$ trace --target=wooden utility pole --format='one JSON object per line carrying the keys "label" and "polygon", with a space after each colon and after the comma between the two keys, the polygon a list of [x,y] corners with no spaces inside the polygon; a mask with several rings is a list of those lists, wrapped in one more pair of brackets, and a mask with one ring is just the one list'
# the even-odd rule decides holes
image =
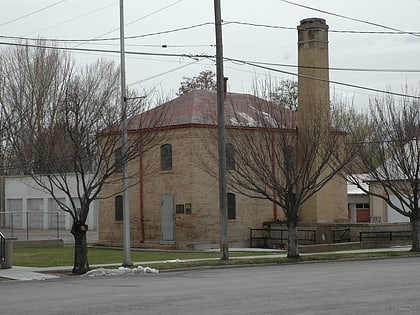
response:
{"label": "wooden utility pole", "polygon": [[127,150],[128,145],[127,118],[127,95],[126,86],[125,63],[124,16],[124,11],[123,0],[120,0],[120,56],[121,62],[120,66],[121,72],[121,109],[122,131],[122,157],[123,183],[123,239],[124,257],[123,266],[129,267],[133,265],[131,257],[131,247],[130,224],[129,191],[128,173]]}
{"label": "wooden utility pole", "polygon": [[220,0],[214,0],[215,22],[216,50],[216,66],[217,88],[217,101],[218,123],[218,147],[219,169],[219,200],[220,222],[220,259],[225,260],[229,259],[228,219],[227,206],[226,169],[226,157],[225,134],[225,124],[224,101],[224,81],[223,58],[222,22],[221,13],[221,7]]}

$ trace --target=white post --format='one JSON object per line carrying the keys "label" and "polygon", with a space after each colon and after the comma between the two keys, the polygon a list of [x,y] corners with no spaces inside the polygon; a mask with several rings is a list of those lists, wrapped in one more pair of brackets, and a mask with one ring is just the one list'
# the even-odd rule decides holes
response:
{"label": "white post", "polygon": [[356,204],[353,203],[349,205],[351,218],[351,223],[357,223],[357,217],[356,208]]}
{"label": "white post", "polygon": [[[50,229],[50,221],[49,216],[50,216],[48,204],[48,199],[49,198],[45,197],[43,199],[43,229]],[[53,220],[52,222],[54,222]]]}

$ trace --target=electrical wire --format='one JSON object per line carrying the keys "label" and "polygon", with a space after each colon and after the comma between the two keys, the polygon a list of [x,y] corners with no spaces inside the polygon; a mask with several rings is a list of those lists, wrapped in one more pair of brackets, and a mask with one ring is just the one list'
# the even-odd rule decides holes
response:
{"label": "electrical wire", "polygon": [[[212,25],[215,23],[209,22],[197,24],[190,26],[182,27],[174,29],[156,32],[139,35],[125,36],[125,40],[135,39],[148,37],[166,34],[178,32],[192,29],[197,28],[208,25]],[[118,37],[102,38],[96,37],[98,38],[84,39],[63,39],[43,38],[43,40],[51,42],[63,43],[82,42],[87,43],[105,41],[118,41],[121,39]],[[38,41],[40,38],[13,36],[0,35],[0,38],[16,40],[21,40]]]}
{"label": "electrical wire", "polygon": [[79,19],[90,15],[96,13],[100,11],[108,8],[112,6],[116,5],[117,2],[114,1],[114,2],[110,4],[94,10],[88,12],[83,14],[69,19],[53,25],[51,25],[33,32],[29,33],[26,35],[24,36],[27,36],[49,29],[69,23]]}
{"label": "electrical wire", "polygon": [[[137,22],[153,15],[171,7],[185,0],[178,0],[162,8],[152,12],[135,20],[128,23],[124,25],[125,27],[133,24]],[[97,39],[103,36],[107,35],[116,31],[120,29],[119,28],[115,28],[111,30],[96,37],[90,40],[92,40]],[[84,44],[79,44],[77,47],[78,47]],[[129,39],[129,37],[126,38]],[[119,36],[118,39],[119,41]]]}
{"label": "electrical wire", "polygon": [[[214,22],[205,22],[197,24],[163,31],[162,31],[137,35],[127,36],[126,35],[125,40],[137,39],[142,38],[162,35],[199,28],[208,25],[214,25]],[[43,38],[48,41],[65,43],[70,42],[82,43],[84,42],[88,43],[104,41],[119,41],[119,37],[111,37],[107,38],[99,37],[86,39],[67,39],[47,38]],[[235,21],[225,21],[223,25],[240,25],[256,27],[277,29],[290,30],[296,31],[297,27],[289,27],[255,23]],[[337,30],[329,29],[329,32],[356,34],[367,34],[390,35],[404,35],[408,33],[401,31],[366,31],[344,30]],[[0,38],[16,40],[27,40],[34,41],[39,40],[39,38],[29,37],[0,35]],[[52,26],[52,27],[66,23],[95,12],[98,10],[87,13],[83,15]],[[408,32],[411,34],[416,34],[420,35],[420,32]],[[102,9],[106,8],[114,4],[101,8]]]}
{"label": "electrical wire", "polygon": [[[289,64],[264,62],[249,60],[239,60],[239,63],[244,63],[255,64],[263,66],[285,67],[315,69],[335,71],[358,72],[376,72],[399,73],[420,73],[420,69],[407,69],[385,68],[356,68],[334,67],[327,67],[301,66]],[[110,53],[114,54],[119,52],[116,50],[80,48],[70,48],[53,46],[30,44],[14,43],[0,42],[0,45],[25,46],[33,48],[37,48],[38,47],[43,48],[63,50],[87,52]],[[203,54],[199,55],[181,54],[136,52],[132,52],[128,51],[127,54],[138,55],[160,56],[173,57],[184,57],[188,56],[209,58],[210,55]],[[214,47],[214,43],[209,45],[198,45],[194,46],[182,45],[139,45],[139,46],[168,48],[165,46],[172,47]],[[235,61],[233,59],[229,61]]]}
{"label": "electrical wire", "polygon": [[60,4],[67,1],[68,0],[63,0],[56,2],[52,4],[37,10],[24,15],[13,19],[4,23],[0,24],[0,28],[1,27],[5,25],[10,24],[17,21],[25,18],[40,12],[48,9],[52,7]]}
{"label": "electrical wire", "polygon": [[200,60],[198,59],[191,62],[169,70],[152,76],[147,78],[142,79],[128,84],[128,86],[130,86],[143,83],[144,82],[154,79],[179,70],[190,66],[195,64],[199,62]]}
{"label": "electrical wire", "polygon": [[420,69],[407,69],[385,68],[356,68],[334,67],[325,67],[307,66],[303,66],[287,64],[277,63],[273,63],[254,61],[247,61],[247,62],[259,64],[261,65],[286,67],[297,68],[316,69],[323,70],[337,71],[356,72],[376,72],[399,73],[420,73]]}
{"label": "electrical wire", "polygon": [[165,10],[179,3],[185,1],[183,0],[178,0],[168,5],[150,13],[135,20],[134,20],[124,26],[128,26],[137,22],[153,15],[160,12]]}
{"label": "electrical wire", "polygon": [[[288,71],[278,69],[261,64],[251,62],[244,60],[232,58],[224,57],[224,60],[234,63],[241,64],[279,73],[321,81],[343,86],[364,90],[372,92],[381,93],[395,96],[419,99],[420,97],[418,96],[400,93],[388,91],[347,83],[308,76],[302,75]],[[119,54],[120,52],[116,50],[93,49],[79,48],[69,48],[52,46],[36,45],[12,43],[8,43],[0,42],[1,45],[24,46],[25,47],[53,49],[66,51],[89,52],[106,53]],[[190,58],[191,59],[203,58],[215,61],[215,55],[199,54],[194,55],[190,54],[161,53],[145,52],[138,52],[126,51],[127,55],[157,56],[162,57]]]}
{"label": "electrical wire", "polygon": [[300,7],[318,12],[337,17],[357,22],[377,27],[401,33],[411,35],[418,37],[420,37],[420,34],[415,33],[401,30],[393,27],[391,27],[381,24],[360,19],[347,16],[327,11],[308,6],[297,3],[292,1],[286,0],[279,0],[279,1],[292,5]]}
{"label": "electrical wire", "polygon": [[[416,32],[394,31],[367,31],[345,30],[339,30],[329,29],[328,32],[331,33],[340,33],[361,34],[384,35],[408,35],[406,34],[414,35],[412,34],[420,35],[420,32]],[[295,27],[290,27],[273,25],[256,23],[236,21],[224,21],[223,25],[240,25],[256,27],[267,28],[275,29],[290,30],[296,31],[298,29]]]}
{"label": "electrical wire", "polygon": [[225,60],[237,63],[240,63],[254,67],[266,70],[293,76],[310,79],[334,84],[354,88],[364,90],[372,92],[381,93],[401,97],[416,99],[420,99],[420,96],[411,95],[407,94],[394,92],[362,86],[354,84],[346,83],[332,80],[328,80],[321,78],[304,75],[291,72],[277,69],[270,67],[253,63],[247,62],[242,60],[229,58],[225,58]]}
{"label": "electrical wire", "polygon": [[[329,68],[322,67],[304,66],[304,68],[317,69],[327,69],[331,71],[337,71],[360,72],[376,72],[399,73],[420,73],[420,69],[408,69],[386,68],[357,68],[335,67],[327,67]],[[197,47],[215,47],[215,44],[199,45],[168,45],[164,44],[160,45],[141,45],[129,44],[128,46],[138,47],[167,48],[174,48]],[[275,66],[297,68],[300,66],[291,64],[275,63],[252,61],[246,60],[247,62],[270,66]],[[5,36],[0,35],[0,38],[18,40],[25,39],[21,37]],[[96,50],[92,49],[86,51],[95,52],[100,52],[115,53],[115,51],[101,50]],[[188,28],[201,26],[205,24],[198,24],[200,25],[191,26]],[[39,39],[32,38],[28,40],[39,41]],[[175,29],[167,32],[178,31],[182,29]],[[12,45],[12,43],[0,43],[0,44],[5,45],[9,44]],[[67,48],[70,50],[78,50],[75,48]],[[42,39],[47,42],[52,40],[48,39]],[[37,45],[33,45],[30,47],[38,47]],[[24,46],[28,44],[17,45],[20,46]],[[54,48],[50,47],[42,46],[48,48]]]}

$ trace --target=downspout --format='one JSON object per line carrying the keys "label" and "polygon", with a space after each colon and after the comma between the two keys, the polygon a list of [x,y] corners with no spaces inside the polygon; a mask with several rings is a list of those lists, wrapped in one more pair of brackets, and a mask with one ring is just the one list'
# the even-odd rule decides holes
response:
{"label": "downspout", "polygon": [[[274,175],[276,170],[275,163],[275,155],[274,150],[275,146],[274,141],[274,135],[272,135],[271,140],[271,146],[272,152],[271,156],[272,164],[272,171]],[[274,221],[278,221],[277,205],[274,201],[273,204],[273,217]],[[273,198],[275,201],[277,197],[278,197],[274,189],[273,190]],[[273,131],[272,133],[274,133]]]}
{"label": "downspout", "polygon": [[141,153],[139,156],[139,202],[140,222],[140,230],[141,232],[140,237],[140,241],[142,244],[145,240],[144,221],[144,203],[143,196],[144,198],[143,191],[143,156]]}

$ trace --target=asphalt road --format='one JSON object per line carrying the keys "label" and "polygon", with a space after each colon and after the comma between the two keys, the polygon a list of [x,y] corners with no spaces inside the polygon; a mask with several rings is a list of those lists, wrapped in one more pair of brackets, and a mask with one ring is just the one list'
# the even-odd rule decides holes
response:
{"label": "asphalt road", "polygon": [[420,257],[377,260],[329,262],[300,264],[201,270],[194,270],[130,276],[91,278],[69,277],[59,279],[39,281],[14,281],[0,282],[0,314],[140,314],[197,314],[202,315],[213,314],[420,314]]}

